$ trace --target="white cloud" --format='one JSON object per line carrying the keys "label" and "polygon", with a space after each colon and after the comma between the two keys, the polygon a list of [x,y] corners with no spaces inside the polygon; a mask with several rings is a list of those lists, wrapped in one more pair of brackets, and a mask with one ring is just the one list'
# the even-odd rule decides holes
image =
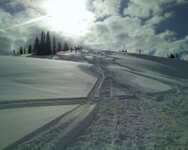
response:
{"label": "white cloud", "polygon": [[130,0],[130,2],[127,9],[126,7],[124,10],[124,15],[128,15],[132,17],[145,17],[145,18],[150,16],[151,15],[159,14],[161,11],[160,7],[158,3],[158,1],[152,0]]}
{"label": "white cloud", "polygon": [[105,17],[106,16],[119,15],[119,11],[121,0],[95,0],[93,3],[95,11],[95,14],[97,18]]}
{"label": "white cloud", "polygon": [[[183,4],[187,2],[187,0],[130,0],[127,8],[123,8],[125,17],[123,17],[119,14],[121,6],[121,2],[126,0],[87,0],[87,8],[91,11],[92,15],[96,17],[96,20],[102,18],[101,21],[95,22],[94,18],[88,31],[84,36],[80,37],[80,41],[85,44],[91,46],[95,48],[111,50],[117,51],[122,48],[126,45],[129,52],[137,52],[139,48],[145,53],[153,54],[161,56],[165,56],[171,52],[177,52],[181,49],[187,52],[188,42],[188,37],[178,40],[174,31],[167,30],[160,34],[157,34],[155,30],[157,25],[163,21],[173,17],[173,12],[165,12],[165,8],[174,5],[178,5]],[[0,51],[5,51],[4,49],[6,48],[10,50],[15,47],[22,46],[23,42],[26,45],[33,36],[41,32],[41,29],[48,29],[49,27],[46,19],[34,22],[29,22],[30,24],[21,25],[16,27],[14,25],[30,21],[46,14],[46,12],[43,4],[40,3],[46,3],[46,0],[41,0],[40,2],[36,0],[14,0],[14,3],[11,4],[13,8],[17,3],[22,4],[24,9],[21,11],[19,11],[13,15],[7,11],[1,8],[0,9],[0,33],[1,31],[0,42],[1,46]],[[14,27],[7,30],[1,30],[3,28],[9,27],[10,25]]]}
{"label": "white cloud", "polygon": [[[163,18],[161,18],[164,12],[163,12],[165,8],[171,7],[176,5],[180,5],[188,2],[187,0],[130,0],[130,1],[127,8],[124,9],[124,15],[128,15],[132,17],[143,18],[148,18],[153,17],[153,21],[155,22],[159,22],[163,20]],[[171,17],[172,13],[167,13],[163,15],[164,19],[167,18]]]}
{"label": "white cloud", "polygon": [[103,21],[95,23],[92,27],[91,32],[84,37],[85,43],[93,46],[97,48],[112,50],[116,51],[123,48],[125,44],[129,52],[136,52],[140,49],[145,53],[147,53],[161,56],[165,56],[169,53],[174,52],[178,52],[181,46],[184,51],[188,50],[185,45],[187,40],[186,38],[178,40],[176,37],[176,33],[167,29],[166,31],[158,35],[155,30],[157,25],[166,20],[174,16],[174,12],[166,12],[165,9],[170,6],[180,5],[186,2],[186,0],[141,0],[130,0],[127,8],[124,8],[124,15],[130,17],[121,17],[119,13],[120,1],[116,1],[115,6],[113,1],[109,1],[95,0],[94,2],[96,11],[95,12],[97,17],[110,16]]}

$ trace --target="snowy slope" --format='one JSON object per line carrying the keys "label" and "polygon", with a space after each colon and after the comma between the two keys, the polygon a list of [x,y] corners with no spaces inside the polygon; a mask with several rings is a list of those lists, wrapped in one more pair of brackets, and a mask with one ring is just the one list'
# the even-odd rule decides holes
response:
{"label": "snowy slope", "polygon": [[169,76],[173,78],[183,78],[187,79],[188,77],[188,62],[174,59],[168,59],[146,55],[130,54],[119,54],[115,55],[112,55],[116,58],[118,58],[117,61],[119,64],[124,66],[133,70],[138,70],[138,71],[147,73],[165,76]]}
{"label": "snowy slope", "polygon": [[155,149],[159,150],[164,149],[168,149],[172,150],[179,149],[187,149],[188,145],[188,66],[188,62],[178,60],[134,54],[120,54],[112,52],[94,52],[95,58],[91,58],[87,59],[102,69],[104,78],[100,91],[100,100],[98,104],[99,108],[97,118],[75,142],[66,149],[69,150],[78,150],[76,149],[85,150],[107,150],[111,149],[124,150]]}
{"label": "snowy slope", "polygon": [[135,88],[145,93],[155,92],[166,91],[170,90],[173,88],[168,84],[175,82],[181,84],[182,86],[186,86],[187,84],[186,79],[188,79],[188,63],[184,61],[177,60],[171,59],[167,59],[145,55],[131,54],[115,54],[110,56],[115,59],[114,60],[114,64],[112,65],[108,65],[107,69],[111,71],[115,74],[114,79],[120,83],[121,83],[130,87]]}
{"label": "snowy slope", "polygon": [[82,97],[86,96],[96,81],[96,78],[84,72],[81,68],[85,68],[86,71],[91,65],[84,63],[60,61],[31,58],[18,57],[14,57],[0,56],[0,101],[15,100],[39,99],[52,98],[57,98],[78,97]]}
{"label": "snowy slope", "polygon": [[[0,73],[0,80],[4,85],[0,93],[9,99],[8,94],[15,95],[17,99],[24,99],[27,94],[31,98],[70,97],[76,97],[85,96],[85,100],[81,101],[81,98],[73,98],[71,104],[82,104],[75,110],[35,133],[17,141],[13,145],[9,145],[8,149],[51,149],[55,150],[59,149],[74,150],[89,150],[128,149],[132,150],[139,149],[186,149],[188,146],[188,62],[171,59],[134,54],[121,54],[105,51],[88,51],[83,53],[73,54],[65,54],[61,53],[51,57],[51,59],[56,59],[61,61],[22,58],[0,57],[4,64],[0,65],[0,69],[5,71]],[[2,109],[35,105],[39,106],[48,103],[48,105],[56,105],[65,103],[66,99],[51,100],[35,101],[16,101],[13,103],[0,103]],[[93,65],[90,71],[98,78],[97,83],[95,78],[82,71],[87,71],[90,66],[86,63],[79,63],[87,61]],[[14,93],[24,94],[19,97]],[[75,61],[77,62],[68,62],[63,60]],[[11,91],[11,85],[15,86]],[[24,89],[26,94],[22,93]],[[15,64],[20,64],[19,67]],[[82,65],[81,70],[79,65]]]}
{"label": "snowy slope", "polygon": [[1,120],[0,127],[0,149],[1,149],[5,147],[14,142],[22,137],[39,128],[52,120],[76,107],[77,105],[62,105],[58,106],[38,107],[21,108],[17,108],[4,110],[0,110],[0,122]]}

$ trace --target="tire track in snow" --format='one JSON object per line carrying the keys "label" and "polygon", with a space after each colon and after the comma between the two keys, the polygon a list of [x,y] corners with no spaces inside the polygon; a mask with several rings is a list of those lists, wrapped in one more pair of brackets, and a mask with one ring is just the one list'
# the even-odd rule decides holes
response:
{"label": "tire track in snow", "polygon": [[26,150],[30,149],[35,150],[39,149],[42,150],[55,150],[64,149],[67,145],[71,143],[76,136],[79,135],[82,130],[87,127],[92,120],[95,115],[97,108],[95,104],[91,105],[86,104],[80,106],[57,118],[46,125],[24,137],[12,144],[8,146],[5,150],[15,150],[17,149],[22,150]]}
{"label": "tire track in snow", "polygon": [[87,97],[87,98],[91,99],[95,99],[100,97],[100,92],[102,85],[104,81],[105,76],[104,75],[103,71],[102,70],[99,66],[94,67],[96,68],[94,72],[92,73],[96,74],[96,75],[98,78],[97,82],[95,84],[92,89],[89,93]]}
{"label": "tire track in snow", "polygon": [[5,150],[10,150],[19,149],[23,150],[30,149],[54,149],[52,150],[64,149],[68,144],[72,142],[72,140],[80,134],[80,132],[88,126],[95,116],[97,111],[97,105],[95,104],[91,104],[99,100],[95,98],[98,98],[100,94],[100,89],[102,85],[104,78],[104,76],[102,71],[99,66],[98,68],[97,66],[97,70],[99,74],[100,74],[96,83],[92,89],[89,93],[87,97],[75,98],[69,98],[63,99],[59,98],[53,99],[29,100],[9,101],[0,102],[0,109],[6,109],[20,107],[32,107],[45,106],[58,105],[81,104],[80,106],[57,118],[49,123],[29,134],[6,147]]}
{"label": "tire track in snow", "polygon": [[[169,113],[173,114],[173,108],[177,106],[175,102],[171,110],[162,103],[158,103],[155,99],[160,99],[165,103],[166,96],[172,95],[173,96],[178,94],[182,95],[182,91],[183,87],[176,80],[169,78],[153,76],[147,76],[147,74],[143,74],[140,72],[131,71],[129,72],[143,77],[148,78],[164,83],[171,86],[172,90],[165,91],[153,93],[138,93],[132,89],[124,89],[127,90],[132,90],[132,95],[123,95],[119,96],[113,94],[111,86],[113,86],[114,79],[110,79],[110,74],[105,67],[106,64],[101,61],[101,64],[97,64],[103,69],[105,75],[103,84],[102,84],[100,92],[99,111],[97,118],[94,122],[69,148],[68,146],[68,150],[76,150],[78,149],[83,150],[87,149],[91,150],[116,149],[161,149],[165,146],[166,150],[171,143],[174,137],[165,139],[164,135],[167,137],[174,133],[167,129],[169,128],[176,130],[176,126],[170,126],[170,123],[175,123],[169,119],[169,124],[162,116],[167,116],[173,118],[172,115],[168,116],[168,112]],[[179,145],[174,144],[171,148],[175,147],[180,149]],[[169,99],[169,103],[171,106],[171,99]],[[162,145],[166,142],[168,145]],[[187,146],[183,145],[182,149]],[[180,115],[182,113],[176,113]],[[170,81],[174,81],[173,83]]]}
{"label": "tire track in snow", "polygon": [[64,98],[66,99],[58,98],[47,99],[31,100],[26,100],[10,101],[1,101],[0,104],[0,110],[3,109],[17,108],[22,107],[36,107],[47,106],[62,105],[66,105],[79,104],[83,104],[87,102],[87,98],[85,97],[81,97],[79,98]]}

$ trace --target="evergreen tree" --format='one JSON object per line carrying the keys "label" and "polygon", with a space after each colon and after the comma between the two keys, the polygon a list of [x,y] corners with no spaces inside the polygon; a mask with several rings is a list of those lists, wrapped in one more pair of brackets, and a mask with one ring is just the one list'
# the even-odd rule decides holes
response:
{"label": "evergreen tree", "polygon": [[26,54],[26,49],[24,47],[23,53]]}
{"label": "evergreen tree", "polygon": [[40,42],[39,51],[38,55],[45,55],[46,54],[45,49],[46,51],[46,43],[45,38],[46,40],[46,36],[44,32],[45,31],[42,31],[41,36]]}
{"label": "evergreen tree", "polygon": [[19,51],[20,55],[24,54],[23,53],[23,48],[21,46]]}
{"label": "evergreen tree", "polygon": [[48,30],[46,37],[45,50],[45,54],[49,55],[52,54],[51,45],[51,43],[49,31]]}
{"label": "evergreen tree", "polygon": [[63,51],[68,51],[69,49],[68,44],[65,42],[64,46]]}
{"label": "evergreen tree", "polygon": [[71,50],[72,53],[73,49],[72,46],[70,50]]}
{"label": "evergreen tree", "polygon": [[37,55],[41,54],[40,53],[39,50],[40,52],[40,46],[39,39],[40,38],[36,37],[35,42],[33,48],[34,53]]}
{"label": "evergreen tree", "polygon": [[179,54],[177,53],[173,54],[172,52],[171,54],[166,56],[169,58],[173,58],[176,59],[174,58],[178,59],[179,58]]}
{"label": "evergreen tree", "polygon": [[13,54],[15,57],[16,53],[15,49],[13,49],[13,50]]}
{"label": "evergreen tree", "polygon": [[32,47],[33,46],[29,45],[28,50],[28,54],[31,54],[32,52]]}
{"label": "evergreen tree", "polygon": [[60,42],[58,42],[58,46],[57,50],[58,52],[62,51],[62,47]]}
{"label": "evergreen tree", "polygon": [[56,54],[56,40],[54,35],[53,40],[53,54]]}

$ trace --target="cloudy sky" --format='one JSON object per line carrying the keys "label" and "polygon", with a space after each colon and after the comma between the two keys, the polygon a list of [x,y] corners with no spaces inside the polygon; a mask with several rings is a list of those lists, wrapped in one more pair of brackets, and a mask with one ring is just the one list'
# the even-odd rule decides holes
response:
{"label": "cloudy sky", "polygon": [[26,46],[31,43],[36,35],[40,34],[41,30],[51,30],[51,35],[54,34],[63,40],[68,39],[74,41],[75,44],[82,43],[98,49],[113,50],[118,51],[118,50],[126,47],[129,52],[137,52],[139,48],[145,53],[160,56],[165,56],[172,52],[177,52],[184,56],[188,54],[188,0],[0,0],[0,54],[6,54],[11,52],[9,51],[20,46]]}

